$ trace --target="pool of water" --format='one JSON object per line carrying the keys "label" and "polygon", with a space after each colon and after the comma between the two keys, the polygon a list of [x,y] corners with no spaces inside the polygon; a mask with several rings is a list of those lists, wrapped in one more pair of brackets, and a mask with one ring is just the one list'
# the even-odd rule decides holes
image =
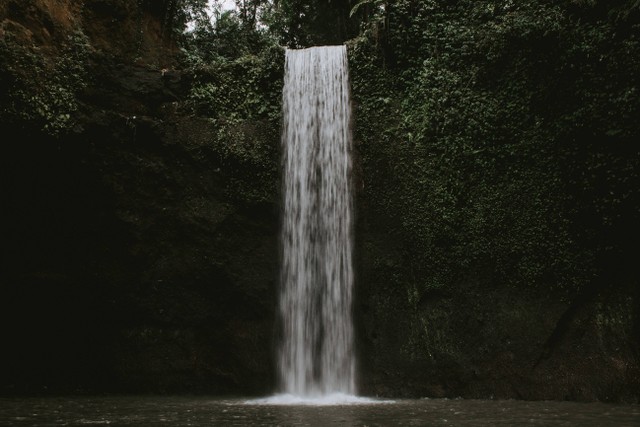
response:
{"label": "pool of water", "polygon": [[277,400],[272,403],[264,400],[226,399],[199,397],[177,397],[120,396],[116,397],[0,398],[0,426],[71,426],[94,425],[127,426],[246,426],[250,425],[281,426],[479,426],[515,426],[526,425],[549,426],[640,426],[640,406],[597,403],[506,401],[430,399],[385,401],[358,401],[329,405],[307,404],[287,404]]}

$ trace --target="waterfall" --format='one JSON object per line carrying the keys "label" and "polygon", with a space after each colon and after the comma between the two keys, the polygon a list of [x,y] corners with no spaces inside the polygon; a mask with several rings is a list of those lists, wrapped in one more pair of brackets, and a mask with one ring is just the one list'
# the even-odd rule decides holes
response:
{"label": "waterfall", "polygon": [[350,183],[351,159],[350,102],[346,46],[326,46],[286,51],[285,78],[283,96],[283,180],[284,194],[280,311],[283,328],[283,337],[279,350],[279,369],[282,392],[300,396],[320,396],[334,393],[355,394],[355,360],[353,344],[352,297],[353,280],[352,253],[352,197]]}

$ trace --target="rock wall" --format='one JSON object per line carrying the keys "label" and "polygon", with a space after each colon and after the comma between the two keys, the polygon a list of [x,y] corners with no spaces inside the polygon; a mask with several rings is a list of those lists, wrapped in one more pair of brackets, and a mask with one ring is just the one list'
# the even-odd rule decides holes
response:
{"label": "rock wall", "polygon": [[378,11],[377,20],[348,44],[355,120],[355,150],[357,157],[358,278],[357,301],[362,388],[364,394],[439,397],[599,400],[637,402],[640,395],[640,283],[636,266],[640,177],[640,151],[634,142],[640,133],[632,112],[640,109],[638,96],[610,103],[612,93],[635,93],[640,64],[627,49],[638,49],[639,10],[630,3],[525,2],[515,7],[491,1],[423,2],[399,0]]}
{"label": "rock wall", "polygon": [[[187,113],[185,103],[194,77],[173,69],[175,47],[162,35],[162,18],[132,2],[96,1],[83,2],[13,1],[3,3],[2,22],[4,58],[0,68],[4,79],[29,94],[24,106],[6,103],[1,130],[3,136],[1,193],[3,198],[1,293],[3,336],[2,393],[81,392],[160,392],[265,393],[273,388],[274,311],[278,268],[278,218],[277,179],[264,185],[269,193],[260,200],[243,196],[242,177],[260,169],[248,160],[240,164],[215,145],[222,127],[210,118]],[[266,155],[277,163],[278,139],[255,132],[250,137],[272,148]],[[82,70],[74,81],[65,77],[75,69],[57,66],[65,56]],[[71,38],[81,35],[82,59],[66,53],[77,44]],[[51,117],[61,120],[58,128],[45,127]],[[234,133],[249,133],[251,126],[239,124]],[[30,99],[47,93],[48,86],[57,89],[29,104]],[[3,99],[16,99],[16,93],[3,92]]]}
{"label": "rock wall", "polygon": [[[2,106],[0,125],[0,194],[2,198],[0,293],[3,359],[0,369],[1,394],[79,392],[196,392],[226,394],[265,394],[275,386],[273,351],[278,272],[279,187],[278,182],[278,98],[282,64],[276,52],[273,62],[250,59],[211,69],[177,70],[178,51],[167,30],[167,19],[160,2],[11,0],[0,3],[0,102]],[[357,254],[356,312],[361,393],[380,396],[554,399],[637,401],[640,394],[640,302],[636,275],[626,270],[595,282],[571,300],[543,289],[505,284],[488,265],[466,266],[452,286],[421,287],[429,269],[408,236],[400,214],[387,209],[385,197],[419,184],[403,182],[395,173],[400,130],[393,111],[399,105],[383,66],[352,54],[356,122]],[[270,95],[241,105],[247,111],[257,104],[270,108],[263,117],[245,117],[232,110],[247,90],[246,83]],[[217,104],[206,101],[212,93],[225,101]]]}
{"label": "rock wall", "polygon": [[[638,331],[638,290],[631,278],[622,287],[610,283],[590,290],[574,302],[540,292],[501,285],[485,272],[471,274],[451,288],[417,295],[411,285],[411,265],[401,255],[406,249],[401,241],[396,240],[386,220],[368,212],[361,214],[360,272],[358,293],[359,343],[363,394],[383,396],[514,399],[637,402],[640,383],[637,341]],[[398,285],[399,278],[407,281],[405,286]]]}

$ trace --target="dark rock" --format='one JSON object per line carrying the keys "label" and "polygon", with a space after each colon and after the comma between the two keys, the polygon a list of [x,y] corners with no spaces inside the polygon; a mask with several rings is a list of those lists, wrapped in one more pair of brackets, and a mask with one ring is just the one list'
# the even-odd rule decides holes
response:
{"label": "dark rock", "polygon": [[[67,36],[81,26],[89,39],[86,88],[67,88],[78,98],[73,125],[66,133],[51,135],[31,118],[13,114],[12,120],[0,123],[0,195],[2,199],[0,289],[3,358],[0,370],[0,393],[121,392],[188,392],[260,394],[272,391],[275,384],[274,344],[278,271],[278,203],[276,170],[278,140],[257,122],[238,124],[247,137],[234,157],[218,136],[223,121],[192,114],[184,106],[194,77],[174,68],[175,45],[163,38],[159,2],[145,2],[149,13],[141,13],[134,2],[119,0],[87,0],[81,10],[69,1],[14,0],[0,4],[0,37],[11,35],[13,42],[2,48],[21,47],[33,63],[56,64]],[[602,283],[570,302],[554,294],[503,285],[482,269],[471,270],[453,286],[419,291],[411,287],[417,280],[405,255],[408,247],[363,188],[374,179],[356,164],[358,196],[356,313],[361,393],[384,396],[600,400],[637,402],[640,391],[640,292],[632,276],[615,279],[627,285],[611,288]],[[28,60],[16,67],[0,58],[0,79],[29,87],[34,81]],[[375,158],[377,178],[388,184],[393,175],[388,157]],[[0,97],[9,106],[6,87]]]}
{"label": "dark rock", "polygon": [[[111,391],[146,392],[268,393],[274,385],[273,343],[278,262],[278,201],[252,202],[230,195],[231,177],[212,142],[218,129],[207,120],[179,114],[176,107],[188,91],[180,71],[133,64],[120,56],[94,51],[88,59],[89,85],[79,93],[80,106],[73,129],[65,135],[50,135],[23,122],[0,123],[3,135],[20,135],[0,146],[2,163],[2,264],[0,294],[3,318],[3,358],[0,389],[5,393],[46,393]],[[105,14],[113,2],[92,2],[85,14]],[[124,8],[121,19],[129,19],[129,10]],[[100,30],[98,23],[88,33]],[[57,55],[54,47],[46,54]]]}

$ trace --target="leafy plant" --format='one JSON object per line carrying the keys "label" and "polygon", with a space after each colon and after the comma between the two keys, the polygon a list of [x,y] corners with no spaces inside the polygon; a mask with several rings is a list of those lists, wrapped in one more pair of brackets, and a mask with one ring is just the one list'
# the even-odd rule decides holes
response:
{"label": "leafy plant", "polygon": [[78,29],[71,34],[65,44],[60,48],[59,55],[51,61],[39,52],[38,48],[26,46],[16,40],[11,32],[7,31],[4,38],[0,43],[0,53],[3,59],[0,63],[0,71],[9,83],[3,96],[4,100],[0,116],[3,121],[9,122],[34,124],[48,134],[55,137],[59,137],[71,131],[76,122],[75,116],[79,108],[77,94],[85,88],[88,77],[85,66],[89,48],[89,44],[85,35]]}
{"label": "leafy plant", "polygon": [[640,73],[637,14],[631,2],[621,1],[609,6],[598,3],[551,3],[533,0],[522,2],[474,1],[447,2],[399,0],[386,4],[384,29],[373,21],[350,46],[351,75],[356,105],[356,137],[362,161],[366,205],[381,218],[386,231],[403,241],[404,282],[414,302],[434,288],[451,288],[472,275],[490,276],[495,283],[545,290],[572,298],[604,274],[629,265],[630,238],[623,236],[622,229],[637,237],[638,199],[640,152],[631,141],[640,133],[633,117],[640,111],[639,97],[634,96]]}

